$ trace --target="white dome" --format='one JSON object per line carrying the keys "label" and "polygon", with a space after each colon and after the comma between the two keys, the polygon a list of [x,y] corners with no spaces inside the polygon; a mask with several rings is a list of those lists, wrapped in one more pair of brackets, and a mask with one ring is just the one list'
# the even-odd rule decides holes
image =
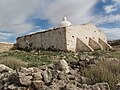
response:
{"label": "white dome", "polygon": [[63,20],[59,23],[58,27],[64,27],[71,26],[71,23],[68,21],[67,21],[66,17],[63,17]]}

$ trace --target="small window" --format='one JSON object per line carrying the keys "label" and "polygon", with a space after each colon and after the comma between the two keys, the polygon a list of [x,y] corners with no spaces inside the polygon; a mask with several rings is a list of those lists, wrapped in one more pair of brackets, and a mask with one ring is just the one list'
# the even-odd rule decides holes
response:
{"label": "small window", "polygon": [[95,30],[94,32],[96,32]]}
{"label": "small window", "polygon": [[74,36],[71,37],[74,38]]}
{"label": "small window", "polygon": [[88,38],[86,37],[85,37],[86,39]]}
{"label": "small window", "polygon": [[95,37],[92,38],[95,39]]}
{"label": "small window", "polygon": [[54,46],[51,47],[54,48]]}

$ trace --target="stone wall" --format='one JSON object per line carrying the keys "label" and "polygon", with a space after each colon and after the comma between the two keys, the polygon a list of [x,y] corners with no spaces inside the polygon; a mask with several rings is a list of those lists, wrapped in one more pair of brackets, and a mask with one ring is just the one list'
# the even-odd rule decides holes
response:
{"label": "stone wall", "polygon": [[12,49],[16,49],[15,45],[11,43],[6,43],[0,42],[0,52],[8,51]]}
{"label": "stone wall", "polygon": [[34,50],[43,49],[51,49],[62,50],[66,50],[66,33],[65,28],[58,28],[54,29],[46,31],[40,32],[33,34],[24,36],[17,38],[17,43],[19,48],[31,50],[36,49]]}

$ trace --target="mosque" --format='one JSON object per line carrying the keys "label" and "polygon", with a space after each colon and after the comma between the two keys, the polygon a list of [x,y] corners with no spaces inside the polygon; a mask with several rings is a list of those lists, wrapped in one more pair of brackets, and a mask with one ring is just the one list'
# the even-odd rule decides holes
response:
{"label": "mosque", "polygon": [[90,23],[78,25],[72,25],[69,21],[68,22],[66,17],[63,17],[63,19],[59,24],[57,28],[52,29],[44,31],[38,32],[32,34],[19,37],[16,40],[19,49],[20,48],[26,50],[36,50],[45,49],[45,50],[49,49],[65,51],[71,51],[75,52],[84,51],[92,51],[101,49],[102,50],[108,50],[113,48],[107,43],[107,39],[105,34],[94,25],[95,24]]}

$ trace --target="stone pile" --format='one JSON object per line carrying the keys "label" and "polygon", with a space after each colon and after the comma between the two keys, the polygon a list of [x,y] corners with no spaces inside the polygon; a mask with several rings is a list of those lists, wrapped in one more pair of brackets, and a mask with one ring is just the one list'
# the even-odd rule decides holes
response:
{"label": "stone pile", "polygon": [[[83,76],[80,76],[80,74],[78,70],[76,69],[77,67],[76,63],[77,65],[78,63],[78,68],[81,65],[82,61],[81,62],[74,62],[72,67],[71,65],[73,64],[71,62],[69,66],[65,60],[60,60],[60,61],[53,64],[47,65],[49,66],[43,65],[38,68],[34,67],[29,68],[21,67],[20,67],[15,70],[13,70],[10,68],[2,64],[0,64],[0,90],[110,90],[109,85],[106,83],[99,83],[92,85],[88,85],[86,84],[87,80],[87,78]],[[93,59],[92,56],[91,59]],[[88,62],[90,63],[91,62],[87,61]],[[82,60],[82,58],[80,59]]]}

